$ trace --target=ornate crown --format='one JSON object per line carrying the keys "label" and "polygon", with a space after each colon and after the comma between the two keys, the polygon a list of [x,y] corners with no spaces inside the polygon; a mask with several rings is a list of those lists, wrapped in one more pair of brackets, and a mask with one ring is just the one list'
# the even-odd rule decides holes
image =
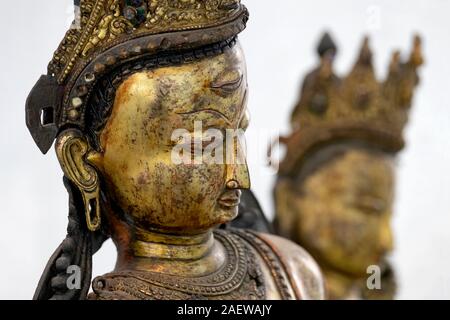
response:
{"label": "ornate crown", "polygon": [[407,62],[401,62],[399,52],[394,53],[390,64],[389,73],[386,80],[381,83],[377,81],[372,63],[372,53],[369,47],[369,38],[365,38],[358,58],[351,72],[344,78],[337,77],[333,71],[333,63],[337,49],[329,34],[324,34],[317,51],[320,57],[320,65],[305,78],[301,92],[301,97],[292,114],[291,121],[294,132],[289,138],[281,138],[281,142],[287,145],[287,154],[280,166],[281,173],[287,173],[299,167],[306,156],[322,146],[339,141],[350,140],[362,141],[386,151],[394,153],[399,151],[404,147],[403,130],[407,122],[414,90],[419,80],[417,73],[418,67],[423,64],[423,58],[421,52],[421,41],[419,37],[415,37],[412,52]]}
{"label": "ornate crown", "polygon": [[[102,76],[119,65],[148,56],[159,56],[166,52],[181,52],[185,50],[196,50],[207,45],[213,45],[207,53],[219,53],[229,44],[228,40],[234,37],[245,28],[248,17],[248,10],[237,0],[75,0],[77,16],[72,26],[65,36],[48,67],[48,75],[41,77],[28,98],[26,108],[27,124],[32,135],[42,152],[47,152],[60,129],[67,126],[76,126],[83,127],[85,106],[95,85]],[[193,58],[205,56],[205,51],[199,50]],[[171,57],[175,64],[181,57]]]}

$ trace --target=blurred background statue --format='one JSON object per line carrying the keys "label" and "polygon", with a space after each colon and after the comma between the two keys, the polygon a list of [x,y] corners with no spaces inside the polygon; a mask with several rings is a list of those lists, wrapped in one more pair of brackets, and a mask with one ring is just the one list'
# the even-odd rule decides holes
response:
{"label": "blurred background statue", "polygon": [[[420,38],[416,37],[411,55],[405,63],[401,61],[399,51],[393,54],[387,78],[384,82],[377,81],[372,63],[372,54],[366,37],[353,70],[343,78],[336,76],[333,70],[333,63],[338,49],[329,34],[324,34],[317,51],[320,58],[319,66],[306,76],[301,91],[300,99],[293,112],[291,120],[292,135],[279,141],[287,146],[286,156],[280,164],[280,169],[274,192],[276,211],[275,225],[278,233],[297,242],[306,248],[319,263],[325,276],[329,299],[393,299],[396,289],[393,271],[386,259],[393,246],[392,230],[390,225],[394,198],[395,155],[404,148],[403,130],[407,122],[415,87],[418,83],[417,69],[423,63]],[[369,290],[366,283],[373,270],[380,272],[381,290]]]}

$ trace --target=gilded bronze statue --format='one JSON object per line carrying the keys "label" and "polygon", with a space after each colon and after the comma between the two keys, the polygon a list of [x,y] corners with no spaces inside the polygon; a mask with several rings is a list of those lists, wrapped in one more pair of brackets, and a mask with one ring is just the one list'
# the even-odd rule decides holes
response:
{"label": "gilded bronze statue", "polygon": [[[393,55],[387,80],[380,82],[375,78],[368,38],[364,39],[360,54],[352,71],[344,78],[338,77],[332,70],[337,48],[329,34],[325,34],[318,48],[320,63],[306,78],[302,86],[300,99],[293,112],[291,120],[292,135],[279,141],[287,146],[286,157],[282,160],[274,194],[276,205],[276,228],[278,233],[297,242],[308,250],[318,262],[324,274],[329,299],[390,299],[394,297],[396,285],[393,271],[385,259],[392,249],[393,239],[390,225],[394,193],[394,157],[404,146],[403,129],[407,122],[414,90],[418,82],[417,68],[423,63],[420,39],[416,36],[412,53],[406,62],[402,62],[398,51]],[[372,267],[379,268],[381,277],[381,290],[368,290],[367,281]]]}
{"label": "gilded bronze statue", "polygon": [[[46,154],[56,138],[55,149],[64,174],[64,182],[69,194],[69,220],[66,238],[51,257],[36,290],[34,299],[90,299],[95,300],[144,299],[322,299],[323,285],[320,270],[314,261],[302,248],[283,238],[241,229],[217,228],[237,217],[241,191],[251,187],[243,148],[235,136],[213,154],[232,152],[225,162],[203,162],[201,156],[215,140],[208,136],[208,131],[244,130],[248,127],[246,63],[237,36],[245,28],[248,18],[248,10],[237,0],[80,0],[79,26],[69,30],[48,67],[48,74],[41,77],[28,98],[26,107],[27,125],[40,150]],[[116,266],[111,273],[95,278],[91,284],[92,257],[107,238],[112,238],[118,252]],[[74,265],[82,271],[80,288],[69,288],[67,268]],[[183,153],[182,162],[174,161],[174,149],[193,153]],[[174,132],[181,130],[192,135],[194,139],[178,136],[174,140]]]}

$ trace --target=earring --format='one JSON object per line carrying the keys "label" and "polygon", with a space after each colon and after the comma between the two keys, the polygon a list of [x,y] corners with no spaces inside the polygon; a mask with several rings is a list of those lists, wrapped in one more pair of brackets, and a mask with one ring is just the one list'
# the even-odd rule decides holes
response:
{"label": "earring", "polygon": [[84,189],[80,189],[85,207],[86,224],[89,230],[93,232],[97,231],[100,227],[101,221],[99,198],[100,189],[98,183],[92,191]]}

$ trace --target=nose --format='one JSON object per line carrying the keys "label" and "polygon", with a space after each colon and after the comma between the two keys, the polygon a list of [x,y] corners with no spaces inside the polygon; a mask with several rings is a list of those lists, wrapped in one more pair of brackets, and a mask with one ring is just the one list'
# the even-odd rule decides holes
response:
{"label": "nose", "polygon": [[227,171],[227,175],[226,184],[228,189],[250,189],[251,185],[248,169],[247,164],[240,164],[236,165],[228,165]]}
{"label": "nose", "polygon": [[248,167],[243,149],[239,142],[235,145],[235,152],[232,152],[231,161],[226,164],[226,184],[228,189],[250,189],[251,185]]}

